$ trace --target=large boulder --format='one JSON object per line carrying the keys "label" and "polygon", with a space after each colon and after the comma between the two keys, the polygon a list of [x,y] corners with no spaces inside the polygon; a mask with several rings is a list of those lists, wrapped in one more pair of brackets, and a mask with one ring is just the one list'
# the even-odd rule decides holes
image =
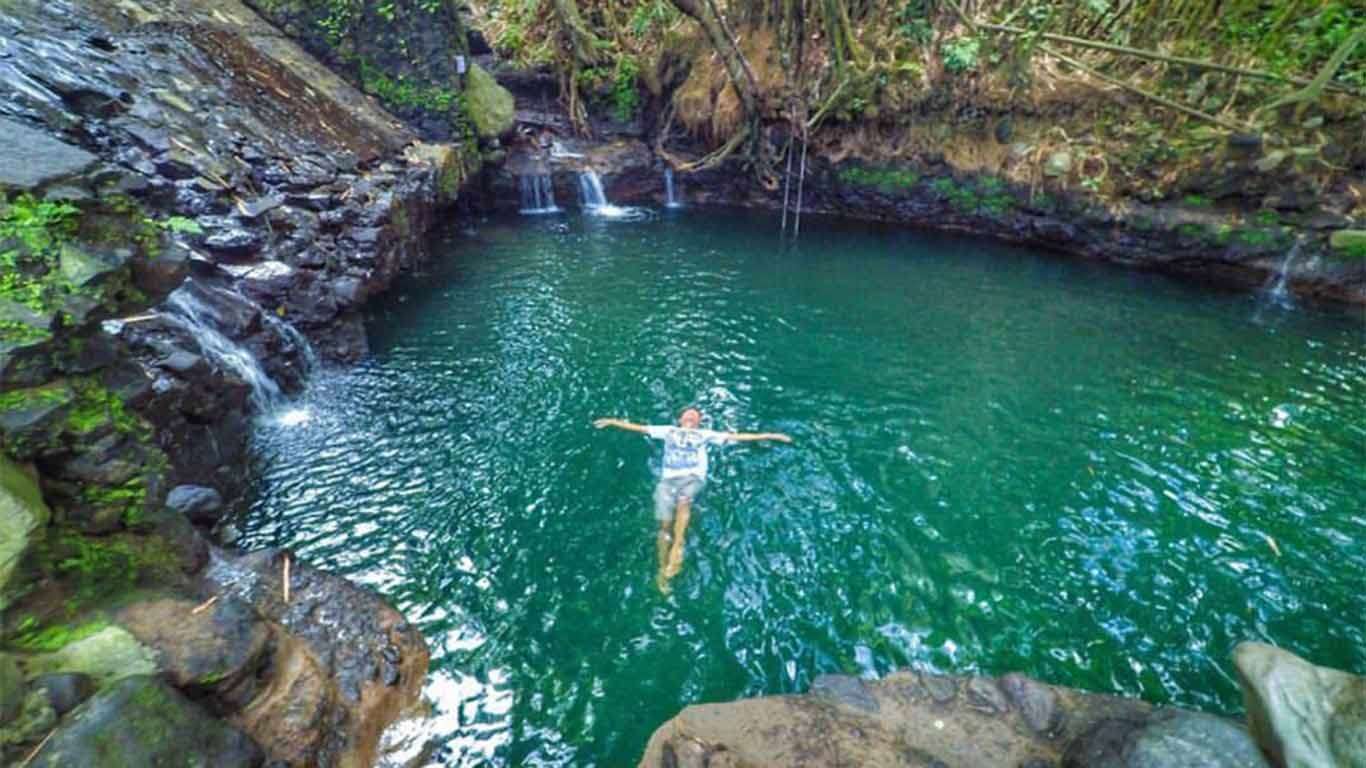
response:
{"label": "large boulder", "polygon": [[267,649],[269,631],[247,604],[235,599],[217,600],[210,606],[201,609],[189,600],[171,597],[135,602],[121,609],[115,614],[117,623],[156,654],[159,670],[177,688],[225,692],[249,681]]}
{"label": "large boulder", "polygon": [[943,676],[899,672],[876,682],[841,676],[818,677],[808,695],[766,697],[719,704],[690,705],[655,732],[640,763],[643,768],[685,768],[713,766],[903,765],[975,768],[986,766],[1058,766],[1068,745],[1105,720],[1145,722],[1152,708],[1140,701],[1093,694],[1047,685],[1017,674],[1001,678]]}
{"label": "large boulder", "polygon": [[9,600],[6,595],[6,588],[31,542],[48,524],[51,514],[42,497],[41,492],[33,478],[0,453],[0,612],[8,606]]}
{"label": "large boulder", "polygon": [[210,716],[192,702],[157,678],[146,676],[127,677],[103,690],[67,716],[30,763],[35,768],[56,768],[60,766],[100,766],[104,768],[144,768],[148,766],[201,766],[205,768],[253,768],[263,763],[263,753],[250,738],[225,723]]}
{"label": "large boulder", "polygon": [[1289,652],[1265,644],[1241,643],[1234,651],[1234,660],[1244,697],[1250,731],[1264,751],[1285,768],[1366,768],[1366,678],[1313,664]]}
{"label": "large boulder", "polygon": [[466,94],[467,110],[479,136],[486,138],[496,138],[512,128],[514,118],[515,106],[513,96],[488,73],[476,64],[471,63],[467,77]]}
{"label": "large boulder", "polygon": [[[232,715],[232,722],[263,746],[271,759],[293,765],[362,766],[374,764],[381,732],[419,697],[428,664],[428,651],[419,631],[377,596],[337,576],[311,568],[285,552],[266,549],[237,557],[217,552],[204,575],[219,600],[239,600],[253,608],[272,630],[273,646],[269,669],[248,703]],[[286,557],[289,561],[288,589],[285,582]]]}

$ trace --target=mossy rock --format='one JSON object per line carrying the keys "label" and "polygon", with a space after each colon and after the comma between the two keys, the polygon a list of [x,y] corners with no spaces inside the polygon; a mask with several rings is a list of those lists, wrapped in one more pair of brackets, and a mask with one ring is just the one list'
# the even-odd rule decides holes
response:
{"label": "mossy rock", "polygon": [[146,766],[172,766],[231,768],[248,768],[261,765],[265,755],[250,737],[211,715],[159,679],[148,676],[131,676],[103,690],[69,714],[32,761],[33,768],[65,766],[101,766],[105,768],[142,768]]}
{"label": "mossy rock", "polygon": [[1330,237],[1329,246],[1339,254],[1361,258],[1366,258],[1366,230],[1348,230],[1335,231]]}
{"label": "mossy rock", "polygon": [[515,104],[512,94],[496,82],[493,77],[476,63],[471,63],[467,77],[466,92],[467,110],[479,136],[483,138],[494,138],[503,134],[513,127]]}
{"label": "mossy rock", "polygon": [[[101,684],[107,684],[134,675],[156,674],[158,667],[154,652],[142,644],[129,632],[119,626],[107,625],[94,633],[68,643],[56,651],[23,657],[21,663],[28,677],[57,672],[77,672],[89,675]],[[73,636],[81,634],[78,627],[72,631]]]}
{"label": "mossy rock", "polygon": [[6,588],[32,541],[41,533],[51,518],[51,514],[34,479],[3,455],[0,455],[0,611],[9,605]]}

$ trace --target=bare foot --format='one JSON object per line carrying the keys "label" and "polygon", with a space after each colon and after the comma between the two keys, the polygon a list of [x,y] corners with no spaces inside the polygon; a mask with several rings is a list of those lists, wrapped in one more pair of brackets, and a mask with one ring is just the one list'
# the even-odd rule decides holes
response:
{"label": "bare foot", "polygon": [[657,574],[656,585],[662,595],[667,596],[671,594],[672,588],[669,579],[669,577],[663,569]]}

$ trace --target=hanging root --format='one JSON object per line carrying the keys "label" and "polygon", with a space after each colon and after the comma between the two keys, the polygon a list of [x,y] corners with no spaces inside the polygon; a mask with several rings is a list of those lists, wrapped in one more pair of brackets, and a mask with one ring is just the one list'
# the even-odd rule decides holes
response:
{"label": "hanging root", "polygon": [[679,171],[685,173],[694,173],[700,171],[708,170],[717,166],[735,151],[750,135],[750,128],[746,126],[737,132],[721,147],[697,161],[689,162],[682,162],[669,153],[661,151],[664,158]]}

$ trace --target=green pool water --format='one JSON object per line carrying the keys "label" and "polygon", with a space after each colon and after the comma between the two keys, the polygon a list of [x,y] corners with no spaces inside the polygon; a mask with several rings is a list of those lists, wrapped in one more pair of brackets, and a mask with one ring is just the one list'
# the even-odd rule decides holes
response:
{"label": "green pool water", "polygon": [[[878,675],[903,666],[954,673],[1024,672],[1047,681],[1214,711],[1240,711],[1229,651],[1242,639],[1268,640],[1322,663],[1366,673],[1366,317],[1358,312],[1265,307],[1254,296],[1210,292],[1154,276],[973,240],[805,218],[799,247],[782,246],[772,216],[688,209],[645,221],[602,221],[577,217],[496,219],[437,238],[435,263],[376,306],[368,326],[374,355],[356,367],[318,375],[292,412],[263,421],[255,436],[255,501],[241,525],[246,546],[283,545],[380,591],[421,627],[432,649],[433,733],[445,742],[436,759],[446,765],[634,765],[651,731],[686,704],[804,690],[818,673]],[[590,428],[599,415],[661,424],[688,403],[701,406],[712,429],[788,431],[795,443],[713,449],[711,482],[697,502],[687,562],[670,597],[656,591],[651,498],[659,446],[639,436]]]}

